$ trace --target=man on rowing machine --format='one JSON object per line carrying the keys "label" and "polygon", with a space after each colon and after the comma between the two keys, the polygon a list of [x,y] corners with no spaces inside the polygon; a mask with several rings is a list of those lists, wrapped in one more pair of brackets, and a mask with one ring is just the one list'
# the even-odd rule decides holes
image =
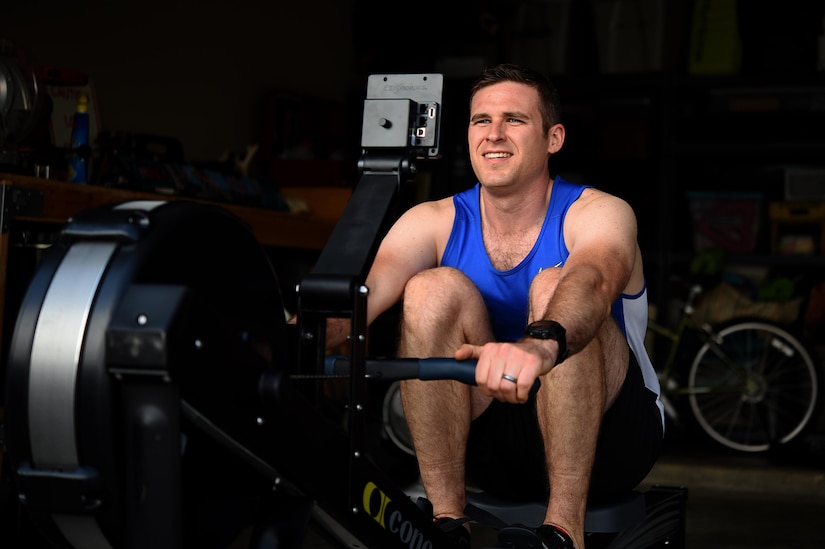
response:
{"label": "man on rowing machine", "polygon": [[[628,204],[615,196],[550,175],[549,158],[563,147],[566,128],[560,123],[558,93],[543,75],[516,65],[501,65],[486,69],[471,90],[468,136],[470,159],[479,183],[455,196],[414,206],[399,218],[382,241],[368,276],[368,323],[401,299],[402,312],[399,356],[419,358],[453,356],[458,360],[477,359],[476,388],[452,381],[404,381],[402,399],[426,494],[433,506],[435,520],[469,548],[469,530],[452,525],[465,514],[467,480],[501,498],[548,501],[544,524],[533,533],[546,548],[583,548],[586,503],[609,499],[633,489],[648,474],[658,455],[663,437],[663,414],[657,378],[643,345],[647,318],[647,296],[635,216]],[[340,321],[332,321],[327,333],[330,347],[343,340],[349,329]],[[530,391],[536,379],[542,381],[538,391]]]}

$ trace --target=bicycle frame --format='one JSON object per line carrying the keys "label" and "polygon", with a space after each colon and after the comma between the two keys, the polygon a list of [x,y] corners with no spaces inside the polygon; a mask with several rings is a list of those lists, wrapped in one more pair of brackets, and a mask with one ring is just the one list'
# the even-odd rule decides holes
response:
{"label": "bicycle frame", "polygon": [[[672,419],[678,421],[679,415],[668,396],[675,395],[681,396],[714,392],[733,392],[742,391],[744,387],[749,381],[751,375],[748,371],[725,354],[718,344],[719,340],[713,327],[707,323],[699,326],[694,317],[695,309],[695,299],[704,291],[700,285],[693,285],[690,290],[686,301],[682,308],[682,313],[675,328],[669,328],[652,320],[648,320],[648,330],[660,338],[664,338],[670,342],[667,354],[662,368],[657,368],[662,389],[661,398],[668,416]],[[705,387],[687,387],[678,380],[675,375],[678,369],[677,358],[685,332],[690,329],[699,335],[702,344],[708,344],[716,356],[720,358],[726,366],[743,374],[744,384],[723,386]]]}

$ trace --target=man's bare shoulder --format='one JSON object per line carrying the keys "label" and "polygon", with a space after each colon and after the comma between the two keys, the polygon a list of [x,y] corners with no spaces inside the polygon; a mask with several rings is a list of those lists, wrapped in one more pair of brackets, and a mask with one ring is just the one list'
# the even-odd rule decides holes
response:
{"label": "man's bare shoulder", "polygon": [[595,188],[585,188],[578,200],[571,205],[570,212],[575,217],[582,216],[587,217],[609,215],[625,216],[635,217],[632,207],[623,199],[617,196]]}
{"label": "man's bare shoulder", "polygon": [[447,197],[442,199],[426,201],[418,204],[411,208],[409,212],[416,211],[420,215],[430,215],[439,216],[443,215],[452,216],[454,213],[454,203],[452,197]]}
{"label": "man's bare shoulder", "polygon": [[394,225],[388,236],[391,241],[397,245],[409,246],[410,239],[414,239],[421,245],[433,246],[433,250],[439,259],[451,232],[455,213],[452,197],[442,199],[423,202],[416,205],[407,210]]}
{"label": "man's bare shoulder", "polygon": [[615,203],[619,208],[622,204],[627,204],[622,198],[599,189],[591,187],[587,187],[583,191],[578,201],[576,201],[585,204],[595,201],[602,201],[608,203]]}
{"label": "man's bare shoulder", "polygon": [[443,199],[423,202],[412,207],[404,213],[401,219],[405,224],[429,224],[430,228],[443,227],[444,225],[451,226],[455,213],[454,205],[451,196]]}
{"label": "man's bare shoulder", "polygon": [[592,188],[584,189],[581,197],[572,204],[565,219],[565,239],[569,246],[583,242],[605,244],[609,241],[617,242],[622,241],[628,243],[636,238],[636,220],[634,211],[624,199],[600,190]]}

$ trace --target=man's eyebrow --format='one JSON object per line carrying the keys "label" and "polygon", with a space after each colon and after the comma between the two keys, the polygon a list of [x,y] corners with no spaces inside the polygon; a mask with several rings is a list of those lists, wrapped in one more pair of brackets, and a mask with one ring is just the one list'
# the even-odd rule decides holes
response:
{"label": "man's eyebrow", "polygon": [[526,113],[519,111],[510,111],[504,113],[505,118],[514,118],[527,120],[531,117]]}
{"label": "man's eyebrow", "polygon": [[[525,120],[529,120],[530,116],[526,113],[519,111],[507,111],[501,114],[505,118],[515,118]],[[483,113],[477,113],[473,115],[470,120],[474,121],[492,118],[489,114],[481,112]]]}

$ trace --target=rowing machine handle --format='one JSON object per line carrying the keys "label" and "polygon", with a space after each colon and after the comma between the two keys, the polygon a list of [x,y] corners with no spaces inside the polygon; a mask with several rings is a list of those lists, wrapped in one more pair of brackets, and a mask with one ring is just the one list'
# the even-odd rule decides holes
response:
{"label": "rowing machine handle", "polygon": [[[476,385],[475,370],[477,361],[473,360],[461,361],[449,358],[383,358],[381,359],[367,359],[365,365],[365,376],[369,379],[387,380],[391,381],[412,379],[431,380],[454,380],[470,385]],[[342,356],[328,356],[325,360],[325,375],[348,375],[350,371],[349,358]],[[531,389],[531,394],[535,394],[541,384],[538,378]]]}

